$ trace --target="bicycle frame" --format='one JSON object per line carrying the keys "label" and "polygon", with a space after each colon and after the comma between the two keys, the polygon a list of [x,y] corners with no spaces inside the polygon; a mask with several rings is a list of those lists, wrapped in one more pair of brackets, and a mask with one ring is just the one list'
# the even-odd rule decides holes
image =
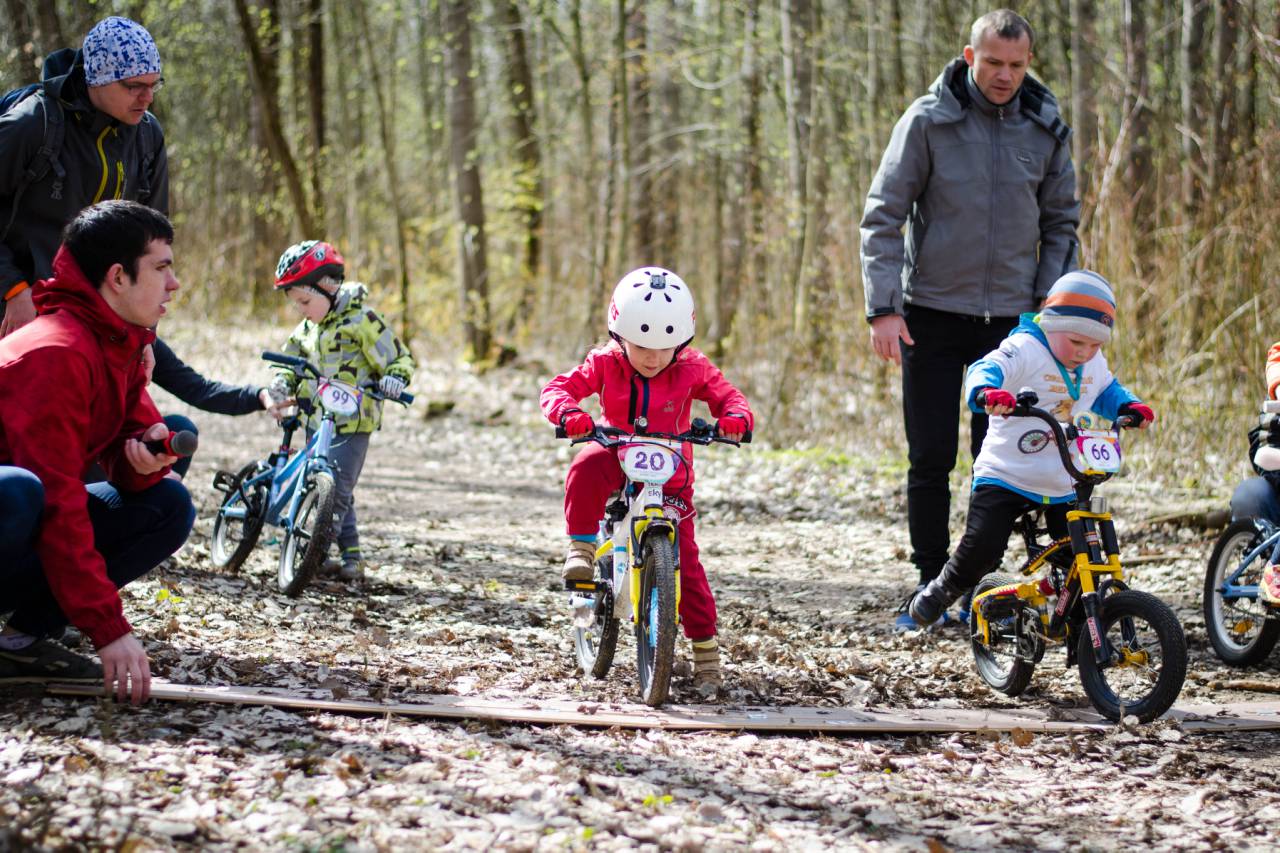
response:
{"label": "bicycle frame", "polygon": [[333,416],[326,412],[319,428],[301,451],[290,455],[293,430],[289,428],[279,449],[269,457],[269,466],[241,485],[241,507],[224,509],[224,514],[231,518],[244,518],[246,497],[244,492],[265,482],[269,484],[264,523],[289,530],[303,496],[300,485],[306,481],[306,476],[314,471],[331,467],[328,460],[334,433]]}
{"label": "bicycle frame", "polygon": [[1245,554],[1234,571],[1226,577],[1219,591],[1225,600],[1244,599],[1256,600],[1259,596],[1257,584],[1237,584],[1236,581],[1253,560],[1264,552],[1271,551],[1270,562],[1274,563],[1280,560],[1280,529],[1267,520],[1259,518],[1254,520],[1264,537],[1262,542]]}

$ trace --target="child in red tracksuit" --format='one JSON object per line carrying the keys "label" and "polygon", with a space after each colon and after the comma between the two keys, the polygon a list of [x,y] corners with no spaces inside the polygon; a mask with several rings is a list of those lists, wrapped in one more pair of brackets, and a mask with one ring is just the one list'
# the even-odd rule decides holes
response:
{"label": "child in red tracksuit", "polygon": [[[753,417],[746,399],[701,352],[688,347],[695,328],[694,302],[688,286],[674,273],[658,267],[643,267],[626,274],[617,284],[607,313],[611,342],[591,352],[580,366],[551,380],[541,393],[541,409],[551,423],[563,426],[570,438],[590,434],[594,419],[577,406],[580,400],[598,393],[604,424],[633,431],[636,418],[646,418],[648,430],[678,433],[689,429],[692,400],[705,400],[716,418],[718,434],[736,440],[753,427]],[[680,513],[678,532],[681,586],[680,617],[694,650],[694,683],[704,693],[716,693],[723,684],[716,632],[716,607],[698,552],[694,531],[693,472],[690,466],[688,477],[678,476],[666,485],[665,500]],[[571,541],[563,572],[564,580],[589,580],[593,577],[594,542],[608,497],[622,486],[624,479],[616,451],[588,443],[572,462],[564,485],[566,526]]]}

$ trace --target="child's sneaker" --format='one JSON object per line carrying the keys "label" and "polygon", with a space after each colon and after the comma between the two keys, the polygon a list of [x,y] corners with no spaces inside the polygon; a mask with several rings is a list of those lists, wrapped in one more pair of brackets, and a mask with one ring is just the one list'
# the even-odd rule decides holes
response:
{"label": "child's sneaker", "polygon": [[1264,571],[1258,586],[1259,597],[1264,603],[1275,606],[1280,606],[1280,572],[1276,564],[1268,563]]}
{"label": "child's sneaker", "polygon": [[16,650],[0,649],[0,682],[102,682],[104,677],[101,665],[96,661],[73,652],[52,639],[39,639],[24,647]]}
{"label": "child's sneaker", "polygon": [[921,627],[931,627],[945,618],[947,609],[953,603],[962,596],[962,590],[955,588],[940,575],[932,580],[916,593],[912,599],[908,609],[911,618]]}
{"label": "child's sneaker", "polygon": [[343,557],[342,562],[337,574],[339,579],[345,582],[354,583],[359,583],[363,582],[365,578],[364,563],[358,556],[348,556]]}
{"label": "child's sneaker", "polygon": [[693,653],[693,680],[695,688],[705,697],[710,698],[716,696],[722,688],[724,684],[717,638],[713,636],[704,640],[692,641]]}
{"label": "child's sneaker", "polygon": [[566,556],[562,573],[563,580],[567,582],[578,581],[589,581],[593,579],[594,573],[595,545],[591,541],[571,540],[569,550]]}

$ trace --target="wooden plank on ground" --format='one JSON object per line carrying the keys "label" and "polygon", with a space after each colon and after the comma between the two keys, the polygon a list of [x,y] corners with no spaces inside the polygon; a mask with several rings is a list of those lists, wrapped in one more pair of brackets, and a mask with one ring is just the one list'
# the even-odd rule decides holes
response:
{"label": "wooden plank on ground", "polygon": [[[1106,729],[1111,725],[1090,709],[1058,709],[1039,707],[996,710],[939,708],[878,710],[789,706],[669,705],[657,710],[644,705],[567,700],[492,698],[425,694],[415,703],[401,703],[326,698],[327,691],[293,691],[262,687],[181,685],[158,681],[152,685],[152,699],[161,700],[260,705],[351,715],[396,716],[574,726],[680,730],[739,730],[759,732],[800,732],[833,734],[932,733],[987,731],[1074,732]],[[1191,705],[1174,709],[1168,715],[1190,731],[1216,731],[1280,729],[1280,701],[1215,705]],[[95,697],[105,695],[98,685],[49,684],[49,692],[60,695]]]}

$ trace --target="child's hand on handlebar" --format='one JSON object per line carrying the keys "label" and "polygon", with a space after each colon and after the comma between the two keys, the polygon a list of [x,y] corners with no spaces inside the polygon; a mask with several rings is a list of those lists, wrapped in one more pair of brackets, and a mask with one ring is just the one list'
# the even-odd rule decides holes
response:
{"label": "child's hand on handlebar", "polygon": [[575,410],[565,414],[562,421],[563,428],[568,437],[572,439],[582,438],[592,433],[595,427],[594,422],[590,415],[579,410]]}
{"label": "child's hand on handlebar", "polygon": [[732,441],[740,441],[748,428],[746,419],[742,415],[728,414],[716,421],[716,431],[718,435]]}
{"label": "child's hand on handlebar", "polygon": [[1008,415],[1015,409],[1016,399],[1011,392],[1001,389],[989,387],[978,392],[981,397],[981,402],[987,415]]}
{"label": "child's hand on handlebar", "polygon": [[1118,412],[1122,415],[1129,415],[1138,418],[1139,422],[1134,427],[1138,429],[1146,429],[1155,421],[1155,415],[1153,409],[1147,404],[1139,402],[1131,402],[1120,405]]}

